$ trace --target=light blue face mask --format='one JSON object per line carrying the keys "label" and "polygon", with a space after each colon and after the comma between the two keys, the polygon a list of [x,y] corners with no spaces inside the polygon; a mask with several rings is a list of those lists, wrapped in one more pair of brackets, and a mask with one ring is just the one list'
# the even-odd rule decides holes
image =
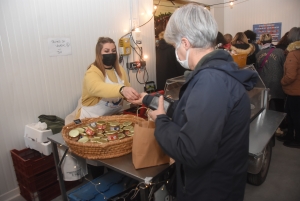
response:
{"label": "light blue face mask", "polygon": [[180,61],[177,53],[177,49],[181,46],[179,44],[175,50],[175,52],[176,58],[180,65],[186,69],[190,69],[189,65],[188,64],[189,51],[190,49],[187,50],[186,56],[186,60]]}

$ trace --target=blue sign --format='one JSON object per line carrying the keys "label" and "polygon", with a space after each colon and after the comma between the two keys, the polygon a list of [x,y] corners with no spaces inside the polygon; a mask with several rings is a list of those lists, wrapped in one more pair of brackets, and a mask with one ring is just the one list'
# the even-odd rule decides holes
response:
{"label": "blue sign", "polygon": [[258,40],[259,39],[261,34],[265,34],[267,33],[272,35],[272,42],[278,42],[281,38],[281,31],[282,23],[280,22],[281,23],[277,23],[261,24],[254,24],[253,26],[253,30],[257,35],[256,40]]}

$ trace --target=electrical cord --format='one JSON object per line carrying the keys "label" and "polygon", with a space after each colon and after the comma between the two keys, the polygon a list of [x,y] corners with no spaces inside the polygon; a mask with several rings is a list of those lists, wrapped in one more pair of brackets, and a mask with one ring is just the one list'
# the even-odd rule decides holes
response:
{"label": "electrical cord", "polygon": [[[149,75],[147,71],[145,66],[144,70],[143,79],[144,82],[143,83],[139,81],[138,76],[138,72],[140,71],[139,69],[136,73],[136,78],[139,84],[145,84],[147,81],[148,83]],[[145,75],[145,71],[147,73],[147,77],[146,82],[144,78]]]}

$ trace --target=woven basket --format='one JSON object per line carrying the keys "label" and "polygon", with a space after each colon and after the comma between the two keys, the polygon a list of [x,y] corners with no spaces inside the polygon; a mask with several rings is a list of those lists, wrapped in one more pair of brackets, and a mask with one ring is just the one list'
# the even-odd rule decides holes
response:
{"label": "woven basket", "polygon": [[105,159],[117,157],[125,155],[132,152],[132,146],[133,138],[128,136],[122,139],[108,142],[102,144],[90,142],[82,143],[75,141],[71,140],[69,136],[69,131],[78,127],[82,127],[84,125],[99,121],[117,121],[121,123],[126,121],[130,121],[134,123],[137,123],[141,121],[145,121],[144,119],[133,115],[114,115],[112,116],[104,116],[96,118],[87,118],[80,121],[83,123],[79,124],[71,123],[63,127],[62,131],[62,135],[70,150],[77,155],[84,158],[89,159]]}

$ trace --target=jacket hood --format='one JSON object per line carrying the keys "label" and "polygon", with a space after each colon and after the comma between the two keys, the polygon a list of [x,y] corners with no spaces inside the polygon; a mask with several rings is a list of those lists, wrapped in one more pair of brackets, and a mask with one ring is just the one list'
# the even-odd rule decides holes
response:
{"label": "jacket hood", "polygon": [[237,65],[233,60],[231,56],[227,51],[221,50],[215,50],[210,53],[206,55],[200,60],[195,68],[195,70],[191,72],[189,76],[187,77],[187,81],[202,70],[209,69],[214,69],[222,71],[235,79],[239,82],[244,85],[244,86],[248,91],[252,89],[255,85],[257,81],[258,75],[257,71],[253,71],[248,69],[239,69]]}
{"label": "jacket hood", "polygon": [[287,50],[289,52],[295,50],[299,50],[300,48],[300,41],[295,41],[297,42],[294,42],[288,45]]}
{"label": "jacket hood", "polygon": [[[237,44],[235,45],[231,45],[231,50],[235,51],[238,54],[247,54],[248,56],[252,55],[255,51],[255,47],[251,44]],[[244,47],[248,47],[246,48],[244,50]]]}

